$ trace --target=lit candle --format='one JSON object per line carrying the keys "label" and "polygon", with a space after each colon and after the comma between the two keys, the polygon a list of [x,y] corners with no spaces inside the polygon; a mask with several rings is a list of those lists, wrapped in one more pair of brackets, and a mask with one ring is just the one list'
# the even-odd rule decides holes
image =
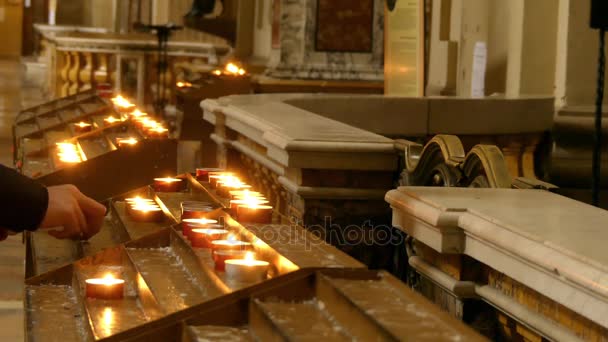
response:
{"label": "lit candle", "polygon": [[222,71],[218,69],[217,69],[212,72],[212,73],[217,76],[221,76],[222,75]]}
{"label": "lit candle", "polygon": [[117,143],[118,147],[126,147],[135,146],[139,141],[138,139],[131,137],[129,138],[117,138]]}
{"label": "lit candle", "polygon": [[135,108],[135,105],[120,95],[119,95],[111,99],[113,103],[113,104],[117,107],[123,110],[130,110]]}
{"label": "lit candle", "polygon": [[248,251],[242,250],[218,250],[216,251],[212,251],[212,258],[214,262],[214,267],[216,271],[225,271],[225,264],[226,260],[230,260],[241,259],[245,257]]}
{"label": "lit candle", "polygon": [[225,261],[225,270],[227,278],[239,282],[245,282],[249,283],[262,281],[266,279],[269,266],[268,262],[259,260],[255,260],[253,252],[247,252],[243,259],[230,259]]}
{"label": "lit candle", "polygon": [[58,151],[57,155],[58,155],[60,161],[64,163],[71,164],[79,163],[83,161],[83,157],[78,148],[75,144],[71,143],[56,143]]}
{"label": "lit candle", "polygon": [[124,296],[124,289],[125,281],[122,279],[115,279],[112,275],[108,274],[103,278],[94,278],[85,280],[86,288],[86,296],[89,298],[102,299],[107,300],[122,299]]}
{"label": "lit candle", "polygon": [[209,177],[209,183],[210,187],[214,189],[218,186],[218,182],[222,181],[222,182],[227,180],[229,179],[233,179],[237,180],[239,179],[230,172],[222,172],[220,173],[210,173],[208,177]]}
{"label": "lit candle", "polygon": [[230,191],[250,189],[251,186],[243,183],[237,179],[231,179],[227,181],[217,181],[217,189],[216,191],[219,196],[226,198],[230,197]]}
{"label": "lit candle", "polygon": [[155,178],[153,187],[155,191],[160,192],[178,192],[183,190],[184,184],[183,179],[175,178]]}
{"label": "lit candle", "polygon": [[251,197],[247,198],[237,199],[230,200],[230,208],[232,212],[236,215],[238,208],[238,206],[245,205],[252,205],[254,206],[265,205],[269,203],[269,201],[264,198],[258,197]]}
{"label": "lit candle", "polygon": [[187,88],[192,87],[192,84],[189,82],[185,82],[179,81],[181,82],[177,82],[176,85],[179,88]]}
{"label": "lit candle", "polygon": [[147,132],[149,136],[154,137],[160,138],[164,138],[168,137],[169,133],[169,131],[167,128],[161,127],[153,127],[155,128],[150,128]]}
{"label": "lit candle", "polygon": [[212,228],[196,228],[191,230],[189,237],[193,247],[196,248],[211,248],[213,241],[225,239],[228,234],[228,231],[224,229]]}
{"label": "lit candle", "polygon": [[210,173],[216,173],[225,171],[223,169],[213,168],[197,168],[196,171],[196,179],[203,182],[208,182]]}
{"label": "lit candle", "polygon": [[215,253],[217,251],[228,250],[248,250],[252,248],[252,244],[248,242],[238,240],[232,236],[229,236],[229,238],[225,240],[217,240],[212,242],[212,249]]}
{"label": "lit candle", "polygon": [[163,212],[161,208],[156,205],[151,205],[142,204],[138,205],[128,206],[127,212],[134,221],[141,222],[161,222],[163,219]]}
{"label": "lit candle", "polygon": [[142,112],[138,109],[136,109],[129,115],[133,118],[142,118],[147,116],[148,114],[144,112]]}
{"label": "lit candle", "polygon": [[204,218],[211,212],[216,209],[212,204],[205,202],[188,201],[181,202],[182,213],[181,211],[181,219]]}
{"label": "lit candle", "polygon": [[236,220],[242,223],[270,224],[272,221],[272,213],[273,207],[259,203],[260,200],[253,198],[244,201],[247,203],[241,204],[236,205]]}
{"label": "lit candle", "polygon": [[234,190],[229,192],[231,200],[232,199],[237,199],[258,198],[264,198],[264,196],[262,193],[246,189],[244,190]]}
{"label": "lit candle", "polygon": [[190,235],[193,229],[210,228],[216,228],[223,229],[223,226],[217,224],[217,221],[215,220],[203,218],[189,218],[185,219],[182,219],[181,226],[183,235],[190,240]]}
{"label": "lit candle", "polygon": [[122,120],[113,116],[110,116],[106,118],[105,117],[104,122],[108,125],[109,125],[113,124],[117,122],[121,122]]}
{"label": "lit candle", "polygon": [[86,133],[91,131],[92,129],[92,125],[89,123],[83,122],[79,122],[74,124],[74,131],[77,133]]}

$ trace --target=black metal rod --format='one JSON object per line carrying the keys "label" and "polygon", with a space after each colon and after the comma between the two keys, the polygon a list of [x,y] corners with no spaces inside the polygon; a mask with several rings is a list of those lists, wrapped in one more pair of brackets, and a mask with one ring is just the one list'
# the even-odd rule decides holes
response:
{"label": "black metal rod", "polygon": [[592,204],[599,207],[600,200],[601,178],[601,163],[602,141],[602,126],[603,106],[604,90],[605,68],[605,31],[602,27],[599,32],[599,52],[598,69],[597,88],[596,101],[595,124],[593,156],[592,169]]}

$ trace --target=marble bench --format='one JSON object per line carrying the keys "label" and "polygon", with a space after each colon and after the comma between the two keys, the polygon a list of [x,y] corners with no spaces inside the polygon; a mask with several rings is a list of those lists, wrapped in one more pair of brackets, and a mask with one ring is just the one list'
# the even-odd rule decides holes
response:
{"label": "marble bench", "polygon": [[438,302],[452,302],[452,314],[463,316],[470,310],[470,299],[478,299],[488,303],[499,311],[499,320],[507,331],[510,325],[518,330],[530,330],[533,335],[554,340],[599,340],[608,334],[608,257],[606,251],[608,212],[546,191],[530,190],[402,187],[388,192],[386,199],[393,209],[393,225],[405,231],[415,242],[408,252],[410,265],[434,285],[425,292]]}

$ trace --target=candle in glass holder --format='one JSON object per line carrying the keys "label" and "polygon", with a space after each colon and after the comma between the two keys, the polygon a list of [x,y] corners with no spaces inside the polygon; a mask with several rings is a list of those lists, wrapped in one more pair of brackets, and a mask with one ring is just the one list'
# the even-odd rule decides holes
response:
{"label": "candle in glass holder", "polygon": [[244,250],[217,250],[212,252],[212,258],[214,262],[215,270],[218,271],[225,271],[225,264],[226,260],[230,260],[241,259],[245,257],[248,251]]}
{"label": "candle in glass holder", "polygon": [[131,218],[135,221],[140,222],[162,222],[164,214],[162,210],[158,205],[146,204],[136,204],[138,205],[127,206],[127,212]]}
{"label": "candle in glass holder", "polygon": [[194,248],[211,248],[213,241],[225,239],[228,234],[228,231],[224,229],[212,228],[196,228],[191,230],[189,237],[190,242]]}
{"label": "candle in glass holder", "polygon": [[206,202],[189,201],[185,201],[181,203],[181,219],[201,218],[205,218],[208,214],[216,209],[216,207],[210,203]]}
{"label": "candle in glass holder", "polygon": [[217,187],[217,183],[220,181],[225,180],[229,178],[237,178],[230,172],[220,172],[216,173],[210,173],[208,177],[209,179],[209,184],[212,189],[214,189]]}
{"label": "candle in glass holder", "polygon": [[203,182],[209,182],[209,177],[210,173],[216,173],[224,171],[223,169],[215,168],[197,168],[196,171],[196,179]]}
{"label": "candle in glass holder", "polygon": [[239,199],[256,198],[260,198],[265,199],[264,195],[262,193],[246,189],[244,190],[234,190],[229,192],[230,196],[230,199]]}
{"label": "candle in glass holder", "polygon": [[230,236],[225,240],[217,240],[212,242],[212,247],[213,252],[219,251],[232,250],[249,250],[252,248],[252,244],[248,242],[244,241],[237,240],[234,236]]}
{"label": "candle in glass holder", "polygon": [[273,207],[266,205],[258,204],[251,200],[250,199],[248,204],[241,204],[237,205],[236,212],[236,220],[242,223],[269,224],[272,222],[272,213]]}
{"label": "candle in glass holder", "polygon": [[230,196],[230,191],[250,189],[252,187],[251,186],[243,183],[239,181],[240,182],[230,181],[226,182],[222,182],[218,181],[216,193],[220,196],[225,198],[229,198]]}
{"label": "candle in glass holder", "polygon": [[262,281],[266,279],[269,266],[269,262],[255,259],[253,252],[246,252],[245,258],[229,259],[225,261],[225,267],[226,277],[231,280],[250,283]]}
{"label": "candle in glass holder", "polygon": [[129,138],[117,138],[116,143],[117,141],[117,146],[122,148],[125,147],[135,146],[139,141],[138,139],[131,137]]}
{"label": "candle in glass holder", "polygon": [[238,206],[245,205],[265,205],[269,203],[269,201],[264,198],[258,197],[249,197],[251,198],[236,199],[230,200],[230,209],[233,214],[236,215],[237,213]]}
{"label": "candle in glass holder", "polygon": [[73,126],[74,128],[74,132],[79,133],[79,134],[86,133],[91,131],[93,126],[89,123],[85,122],[80,121],[82,122],[75,123]]}
{"label": "candle in glass holder", "polygon": [[67,164],[72,164],[79,163],[83,161],[83,157],[76,144],[70,143],[56,143],[58,151],[57,155],[60,161]]}
{"label": "candle in glass holder", "polygon": [[154,190],[158,192],[178,192],[184,189],[184,183],[183,179],[177,178],[155,178],[153,186]]}
{"label": "candle in glass holder", "polygon": [[124,296],[124,288],[125,282],[123,279],[119,279],[115,278],[111,275],[107,275],[103,278],[94,278],[85,280],[85,290],[87,298],[91,298],[109,300],[122,299]]}
{"label": "candle in glass holder", "polygon": [[202,218],[191,218],[187,219],[182,219],[181,224],[182,234],[190,240],[190,236],[192,229],[213,228],[223,229],[224,227],[218,224],[217,225],[217,220]]}

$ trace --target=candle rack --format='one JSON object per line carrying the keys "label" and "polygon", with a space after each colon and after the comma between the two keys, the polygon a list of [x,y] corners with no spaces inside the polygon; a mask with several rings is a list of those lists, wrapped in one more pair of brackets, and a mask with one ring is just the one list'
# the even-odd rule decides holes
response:
{"label": "candle rack", "polygon": [[[72,317],[81,317],[79,335],[69,340],[93,340],[131,330],[146,324],[140,318],[144,316],[156,319],[171,314],[176,314],[233,292],[255,285],[251,283],[240,283],[215,270],[210,250],[194,248],[182,234],[179,224],[182,201],[196,201],[212,203],[217,209],[209,212],[210,218],[222,223],[238,239],[252,242],[256,259],[268,261],[271,265],[268,275],[270,279],[303,268],[335,267],[346,268],[365,268],[363,265],[322,241],[316,241],[311,248],[304,243],[313,241],[314,236],[301,236],[308,233],[303,228],[277,225],[275,231],[297,230],[288,239],[276,240],[262,235],[257,235],[237,222],[189,177],[185,175],[188,185],[186,191],[173,193],[155,193],[151,186],[139,188],[110,200],[110,210],[101,232],[88,243],[54,240],[44,232],[31,233],[28,237],[28,260],[26,266],[31,277],[26,281],[27,301],[27,322],[38,322],[28,330],[28,340],[34,340],[42,335],[45,328],[53,325],[57,308],[38,304],[51,300],[45,297],[50,293],[69,302]],[[125,308],[132,308],[133,303],[144,305],[152,313],[137,311],[132,327],[112,326],[105,330],[104,317],[110,316],[104,305],[84,298],[84,280],[103,276],[108,270],[126,280],[125,298],[129,301]],[[127,214],[124,199],[136,196],[152,199],[163,209],[166,218],[161,222],[144,223],[133,221]],[[112,317],[123,317],[127,314],[119,303],[111,307]]]}
{"label": "candle rack", "polygon": [[[24,111],[18,117],[14,126],[15,148],[15,163],[22,173],[47,185],[74,184],[85,194],[97,200],[103,200],[122,192],[151,183],[153,178],[175,173],[177,162],[177,144],[175,140],[164,138],[155,138],[148,135],[132,121],[128,120],[129,114],[91,92],[86,92],[50,102]],[[74,146],[72,158],[68,160],[60,158],[57,143],[68,143]],[[88,132],[80,132],[75,129],[78,122],[86,122],[93,128]],[[119,146],[119,141],[128,138],[137,139],[138,144]],[[107,122],[108,117],[116,118],[116,122]]]}

